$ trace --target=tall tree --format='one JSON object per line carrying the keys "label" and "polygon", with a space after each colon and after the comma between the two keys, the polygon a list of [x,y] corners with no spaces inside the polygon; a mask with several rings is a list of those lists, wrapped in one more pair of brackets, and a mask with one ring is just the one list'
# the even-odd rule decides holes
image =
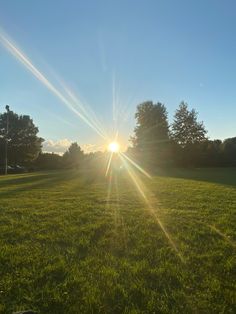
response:
{"label": "tall tree", "polygon": [[[34,124],[32,119],[27,115],[18,115],[12,111],[8,111],[7,113],[0,114],[0,163],[3,164],[5,157],[5,144],[7,140],[8,163],[13,165],[20,164],[26,164],[36,159],[38,155],[41,151],[43,139],[37,136],[38,132],[38,128]],[[8,125],[8,132],[7,129],[7,123]]]}
{"label": "tall tree", "polygon": [[197,119],[198,113],[194,110],[196,109],[188,110],[188,106],[186,102],[181,102],[178,109],[176,110],[174,118],[174,121],[172,125],[172,137],[174,141],[183,147],[185,147],[189,145],[190,144],[196,144],[206,140],[206,136],[207,132],[204,126],[203,122],[198,122]]}
{"label": "tall tree", "polygon": [[194,109],[188,111],[188,106],[186,102],[181,102],[178,109],[176,111],[174,117],[174,121],[172,125],[171,136],[174,142],[178,146],[175,154],[175,161],[177,165],[186,166],[194,166],[198,165],[199,161],[202,157],[202,150],[200,144],[207,140],[206,136],[207,132],[204,126],[203,122],[198,122],[197,118],[198,114]]}
{"label": "tall tree", "polygon": [[150,165],[154,166],[163,162],[164,161],[164,157],[169,139],[169,128],[166,108],[163,104],[159,102],[155,104],[151,101],[147,101],[137,106],[137,110],[135,116],[137,123],[137,125],[134,131],[134,135],[131,139],[135,151],[143,161]]}
{"label": "tall tree", "polygon": [[65,153],[64,152],[63,158],[63,162],[65,167],[68,168],[79,168],[84,158],[84,152],[82,151],[80,146],[75,142],[74,143],[73,142]]}

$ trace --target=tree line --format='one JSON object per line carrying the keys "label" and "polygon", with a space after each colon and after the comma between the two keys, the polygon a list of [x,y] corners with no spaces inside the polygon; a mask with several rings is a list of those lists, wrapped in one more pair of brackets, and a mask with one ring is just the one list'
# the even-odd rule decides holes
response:
{"label": "tree line", "polygon": [[195,109],[189,109],[188,104],[184,102],[181,102],[174,115],[173,123],[169,124],[167,110],[164,104],[157,102],[156,104],[151,101],[146,101],[137,106],[137,110],[135,114],[136,122],[136,126],[134,131],[134,135],[131,139],[132,147],[128,150],[131,155],[150,168],[170,166],[181,167],[231,167],[236,166],[236,137],[226,139],[222,141],[218,139],[214,140],[210,140],[207,136],[207,131],[203,122],[198,121],[198,114]]}
{"label": "tree line", "polygon": [[44,139],[38,136],[39,130],[35,125],[32,119],[27,115],[20,115],[10,110],[6,110],[8,111],[0,114],[0,173],[5,173],[6,159],[7,156],[7,164],[10,172],[15,170],[20,171],[19,165],[24,170],[38,170],[61,169],[77,169],[86,167],[96,169],[102,172],[106,165],[104,158],[104,153],[100,152],[85,154],[77,142],[72,143],[65,153],[62,156],[55,153],[49,153],[43,152],[43,145]]}
{"label": "tree line", "polygon": [[[198,113],[193,109],[189,109],[188,104],[182,101],[175,112],[173,123],[169,124],[167,109],[165,105],[159,102],[146,101],[138,105],[135,115],[136,123],[134,134],[130,139],[131,145],[127,150],[127,154],[149,169],[154,169],[159,167],[236,167],[236,137],[226,139],[222,141],[218,139],[214,140],[210,140],[207,136],[207,131],[202,121],[198,121]],[[46,153],[42,151],[42,146],[44,139],[38,136],[39,129],[34,125],[33,120],[27,115],[19,115],[9,110],[7,112],[0,114],[0,170],[4,167],[7,152],[8,165],[21,165],[33,170],[44,169],[50,169],[90,167],[94,167],[99,169],[98,165],[104,164],[104,157],[106,153],[100,152],[85,154],[77,143],[72,143],[66,152],[61,156],[54,153]]]}

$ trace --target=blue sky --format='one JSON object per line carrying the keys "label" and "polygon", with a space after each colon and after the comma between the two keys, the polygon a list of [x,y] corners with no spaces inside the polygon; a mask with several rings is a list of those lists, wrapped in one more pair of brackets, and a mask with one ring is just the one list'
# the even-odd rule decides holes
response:
{"label": "blue sky", "polygon": [[[170,122],[179,103],[184,100],[199,112],[199,119],[203,120],[211,138],[223,138],[236,136],[235,118],[236,114],[236,6],[235,0],[180,0],[176,1],[140,0],[51,0],[32,1],[26,0],[0,0],[0,27],[29,58],[36,67],[54,84],[60,89],[59,81],[63,81],[94,113],[111,135],[113,122],[112,93],[114,85],[120,105],[116,109],[127,108],[127,118],[120,128],[122,142],[126,143],[132,133],[135,123],[134,116],[136,105],[145,100],[161,101],[167,106]],[[104,140],[70,110],[1,45],[0,50],[0,112],[8,103],[15,112],[31,115],[40,130],[40,135],[47,140],[48,149],[62,150],[72,140],[92,148],[97,148],[104,144]]]}

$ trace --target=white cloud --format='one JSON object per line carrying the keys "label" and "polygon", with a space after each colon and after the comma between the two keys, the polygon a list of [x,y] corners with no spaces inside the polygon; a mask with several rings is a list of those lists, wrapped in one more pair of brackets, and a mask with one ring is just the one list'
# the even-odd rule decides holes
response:
{"label": "white cloud", "polygon": [[68,149],[72,142],[71,140],[66,139],[56,140],[58,141],[50,140],[51,139],[47,140],[43,143],[43,152],[47,152],[51,153],[54,152],[60,154],[62,154]]}
{"label": "white cloud", "polygon": [[[63,139],[55,141],[48,139],[50,140],[46,140],[43,144],[43,152],[51,153],[53,152],[62,155],[69,147],[73,141],[72,141],[68,139]],[[104,150],[104,146],[103,145],[93,144],[83,144],[81,145],[78,143],[81,147],[84,152],[87,153],[98,151],[102,151]]]}
{"label": "white cloud", "polygon": [[82,145],[81,146],[82,150],[86,153],[88,153],[98,151],[104,151],[104,145],[90,144],[84,144]]}

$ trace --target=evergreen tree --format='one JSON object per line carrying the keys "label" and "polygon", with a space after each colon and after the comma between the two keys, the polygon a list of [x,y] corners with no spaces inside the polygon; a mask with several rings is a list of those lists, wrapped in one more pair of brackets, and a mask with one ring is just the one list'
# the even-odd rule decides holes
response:
{"label": "evergreen tree", "polygon": [[172,137],[175,142],[183,147],[185,147],[192,144],[196,144],[204,141],[207,139],[206,136],[207,132],[204,126],[203,122],[198,122],[197,119],[198,113],[193,109],[189,112],[187,103],[181,102],[180,106],[179,107],[175,112],[174,121],[172,125]]}
{"label": "evergreen tree", "polygon": [[172,125],[171,135],[173,140],[179,147],[175,155],[175,160],[177,165],[184,166],[195,166],[199,164],[200,159],[202,159],[202,152],[200,143],[207,141],[206,134],[207,132],[204,126],[203,122],[198,122],[197,119],[198,113],[193,109],[188,111],[188,107],[187,103],[181,102],[179,108],[175,111],[174,121]]}

